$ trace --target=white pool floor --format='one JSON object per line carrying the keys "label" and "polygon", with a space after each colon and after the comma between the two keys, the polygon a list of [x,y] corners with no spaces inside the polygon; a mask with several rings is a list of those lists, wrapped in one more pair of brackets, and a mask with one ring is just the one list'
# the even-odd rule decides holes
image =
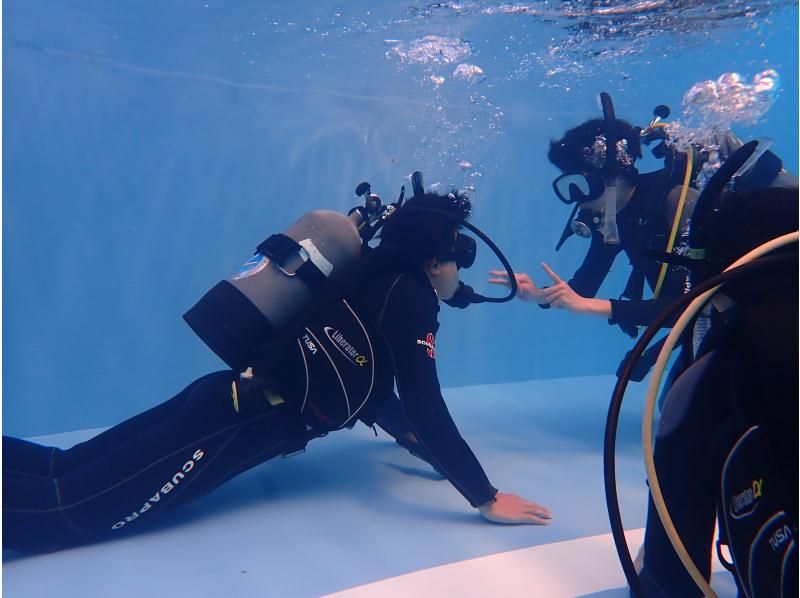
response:
{"label": "white pool floor", "polygon": [[[133,537],[40,556],[22,556],[4,551],[2,588],[5,598],[54,597],[60,598],[172,596],[213,597],[305,597],[335,594],[338,598],[473,596],[599,597],[618,598],[629,596],[611,537],[603,490],[602,454],[605,419],[615,379],[612,375],[445,389],[444,394],[454,418],[496,487],[549,506],[556,518],[548,527],[498,525],[484,521],[447,482],[388,438],[360,424],[354,430],[338,432],[313,442],[305,453],[258,466],[192,504],[165,517],[161,527]],[[646,508],[646,489],[639,437],[643,384],[631,386],[620,424],[617,457],[618,487],[624,521],[634,553],[642,539]],[[712,584],[722,598],[737,595],[732,578],[715,560]],[[97,429],[37,438],[41,442],[66,447],[94,435]]]}

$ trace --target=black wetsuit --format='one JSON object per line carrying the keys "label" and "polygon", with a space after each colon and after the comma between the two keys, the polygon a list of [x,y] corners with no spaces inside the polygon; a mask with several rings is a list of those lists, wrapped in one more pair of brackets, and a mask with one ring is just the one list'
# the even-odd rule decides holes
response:
{"label": "black wetsuit", "polygon": [[[691,364],[675,381],[664,403],[654,449],[655,465],[664,500],[679,536],[697,568],[707,579],[710,575],[714,524],[719,507],[721,538],[728,534],[737,568],[737,582],[743,595],[782,595],[776,588],[784,574],[794,571],[794,592],[786,595],[796,595],[797,551],[792,558],[783,556],[786,538],[797,538],[798,512],[798,273],[796,245],[779,250],[789,260],[724,286],[714,299],[718,311]],[[727,195],[715,204],[715,214],[703,229],[713,242],[707,253],[718,269],[771,239],[797,230],[797,189],[764,189]],[[701,594],[676,555],[650,499],[646,529],[643,580],[647,596],[695,596]],[[778,510],[783,512],[791,533],[772,536],[768,526],[779,523]],[[784,573],[776,572],[766,555],[776,557]]]}
{"label": "black wetsuit", "polygon": [[[437,328],[438,300],[428,280],[422,272],[385,275],[360,286],[349,301],[333,303],[310,322],[284,360],[269,372],[268,383],[261,378],[243,379],[233,371],[222,371],[200,378],[170,400],[69,449],[46,447],[15,438],[3,437],[3,539],[5,548],[39,551],[50,550],[118,535],[143,527],[159,513],[192,500],[259,463],[302,447],[307,439],[353,423],[359,418],[375,419],[370,405],[395,400],[393,390],[395,378],[408,424],[436,468],[475,506],[490,501],[497,493],[453,422],[442,398],[435,368],[435,335]],[[347,336],[354,326],[362,328],[368,347]]]}
{"label": "black wetsuit", "polygon": [[[568,283],[582,297],[594,297],[605,279],[619,253],[624,250],[634,271],[620,300],[611,300],[612,314],[609,322],[620,326],[623,331],[632,336],[637,336],[637,326],[647,325],[676,297],[686,292],[688,273],[684,268],[669,267],[659,298],[655,299],[641,299],[645,280],[651,289],[655,289],[662,264],[646,254],[650,248],[661,252],[666,248],[667,240],[675,213],[674,201],[668,201],[667,196],[674,187],[663,170],[638,176],[633,196],[625,208],[616,215],[620,244],[605,244],[601,232],[593,230],[590,247],[583,262]],[[676,238],[674,252],[679,253],[688,240],[687,220],[692,208],[690,204],[685,207],[679,234]]]}
{"label": "black wetsuit", "polygon": [[[616,215],[620,244],[605,244],[601,232],[592,230],[591,244],[583,262],[568,283],[580,296],[591,298],[595,296],[619,253],[625,251],[632,268],[632,273],[620,298],[611,300],[611,317],[608,323],[617,325],[627,334],[636,338],[639,326],[647,326],[675,299],[690,289],[690,276],[686,267],[675,265],[668,266],[658,299],[643,299],[644,282],[655,291],[663,263],[648,253],[665,253],[678,207],[686,165],[686,157],[678,156],[671,167],[638,176],[634,193],[629,203]],[[796,187],[796,179],[781,169],[781,160],[767,151],[748,175],[736,183],[739,190],[764,188],[771,186]],[[700,194],[693,182],[687,190],[685,201],[671,254],[687,256],[689,252],[689,229],[695,203]],[[701,165],[695,162],[692,177],[693,181]]]}
{"label": "black wetsuit", "polygon": [[[720,479],[723,466],[737,440],[752,426],[761,426],[767,440],[767,453],[754,467],[751,479],[767,478],[765,496],[782,496],[793,533],[797,536],[798,472],[798,338],[797,268],[795,264],[767,284],[751,284],[745,289],[730,289],[737,304],[725,312],[725,322],[718,324],[700,348],[704,354],[677,378],[666,399],[656,440],[654,458],[660,486],[672,520],[692,560],[707,580],[710,576],[713,537],[718,505],[725,511],[731,496],[720,496]],[[650,499],[645,540],[645,568],[641,577],[648,597],[699,596],[700,592],[676,555]]]}

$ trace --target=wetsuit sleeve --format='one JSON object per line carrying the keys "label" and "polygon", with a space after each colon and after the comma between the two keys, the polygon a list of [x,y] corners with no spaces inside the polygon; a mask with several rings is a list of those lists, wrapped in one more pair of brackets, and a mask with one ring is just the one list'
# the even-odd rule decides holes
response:
{"label": "wetsuit sleeve", "polygon": [[[593,298],[596,294],[606,277],[616,257],[621,250],[621,245],[607,245],[603,243],[600,233],[594,233],[591,240],[591,245],[583,262],[568,283],[571,288],[582,297]],[[550,309],[551,305],[539,303],[539,307],[543,309]],[[544,285],[543,289],[548,287]]]}
{"label": "wetsuit sleeve", "polygon": [[425,449],[416,439],[411,426],[405,414],[402,403],[394,392],[382,400],[376,401],[376,405],[367,414],[360,417],[361,421],[370,427],[377,425],[388,434],[394,438],[397,444],[408,450],[411,454],[436,468],[430,456]]}
{"label": "wetsuit sleeve", "polygon": [[588,298],[594,297],[608,274],[616,257],[622,249],[622,244],[604,244],[601,234],[594,232],[592,236],[590,248],[583,262],[568,283],[571,288],[580,296]]}
{"label": "wetsuit sleeve", "polygon": [[[611,317],[608,323],[619,325],[622,330],[633,337],[637,335],[636,326],[648,326],[660,313],[674,301],[675,297],[663,299],[627,300],[628,299],[611,300]],[[678,316],[665,323],[665,327],[671,327]]]}
{"label": "wetsuit sleeve", "polygon": [[384,306],[379,318],[379,328],[388,345],[394,364],[396,382],[403,409],[414,434],[429,456],[432,463],[474,507],[492,500],[498,491],[490,483],[478,460],[460,434],[448,411],[442,396],[435,365],[435,336],[438,326],[436,315],[439,308],[431,291],[404,274],[398,278],[387,294]]}

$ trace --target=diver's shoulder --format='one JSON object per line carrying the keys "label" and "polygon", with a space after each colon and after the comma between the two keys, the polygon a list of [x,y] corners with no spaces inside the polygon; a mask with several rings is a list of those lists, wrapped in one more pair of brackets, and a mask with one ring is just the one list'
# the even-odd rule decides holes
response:
{"label": "diver's shoulder", "polygon": [[439,303],[432,285],[423,272],[409,271],[403,272],[396,272],[382,277],[376,281],[376,285],[384,296],[387,304],[391,303],[397,308],[416,310],[430,308],[435,309]]}

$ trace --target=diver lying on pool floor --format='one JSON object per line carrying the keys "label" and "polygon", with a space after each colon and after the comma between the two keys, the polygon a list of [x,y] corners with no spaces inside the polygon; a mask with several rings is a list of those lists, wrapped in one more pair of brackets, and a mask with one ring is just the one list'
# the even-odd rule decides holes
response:
{"label": "diver lying on pool floor", "polygon": [[[440,391],[435,362],[438,304],[460,292],[459,267],[469,267],[474,259],[475,241],[458,231],[469,215],[471,203],[463,196],[418,193],[386,219],[379,246],[362,258],[350,292],[303,317],[290,342],[281,344],[276,351],[261,350],[258,326],[268,326],[256,312],[275,297],[275,293],[246,297],[268,273],[294,284],[295,278],[277,272],[289,267],[279,258],[273,265],[260,252],[235,279],[212,289],[185,317],[197,332],[207,320],[227,339],[213,348],[233,369],[210,374],[193,382],[173,398],[65,451],[3,436],[3,547],[33,551],[52,550],[122,535],[165,512],[205,494],[231,478],[267,460],[302,450],[309,440],[352,425],[362,416],[372,421],[376,416],[371,407],[393,398],[394,383],[413,437],[410,441],[482,516],[494,522],[548,524],[552,517],[548,508],[494,488],[451,418]],[[332,260],[329,247],[302,234],[296,239],[278,235],[265,250],[274,257],[284,249],[319,269],[306,275],[319,278]],[[317,212],[315,218],[330,219],[333,212]]]}

